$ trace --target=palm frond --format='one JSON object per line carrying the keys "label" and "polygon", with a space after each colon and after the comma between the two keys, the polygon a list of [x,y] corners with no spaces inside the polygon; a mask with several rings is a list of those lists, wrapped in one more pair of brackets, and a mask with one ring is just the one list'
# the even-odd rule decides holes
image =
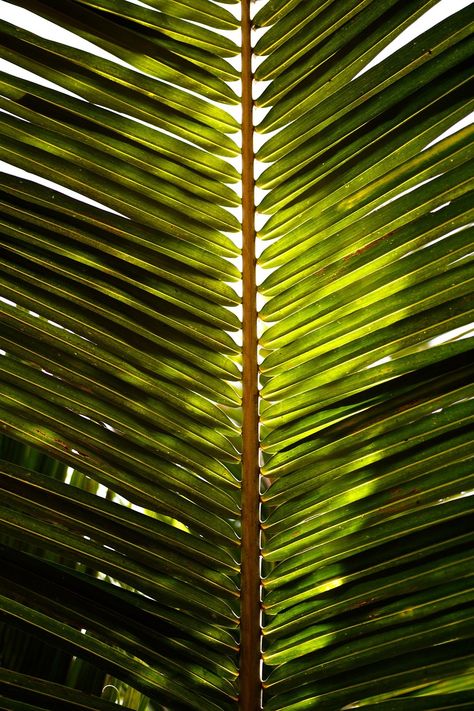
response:
{"label": "palm frond", "polygon": [[385,691],[387,708],[423,707],[425,700],[406,697],[432,679],[454,678],[466,671],[472,582],[467,519],[471,506],[464,494],[472,490],[472,367],[469,360],[470,340],[455,337],[469,331],[471,276],[470,126],[442,139],[441,134],[467,113],[464,81],[469,81],[467,23],[471,10],[462,10],[359,76],[354,76],[379,46],[411,14],[410,3],[344,3],[344,7],[325,2],[277,16],[277,4],[268,4],[256,18],[261,24],[276,20],[256,48],[267,55],[256,75],[272,81],[260,99],[261,106],[272,106],[259,129],[282,129],[259,149],[258,158],[272,162],[258,180],[267,191],[259,210],[272,214],[260,233],[272,242],[260,256],[261,266],[273,269],[260,288],[268,298],[260,316],[270,323],[262,337],[262,443],[268,487],[263,495],[265,709],[342,708],[370,704],[370,699]]}
{"label": "palm frond", "polygon": [[[264,0],[253,13],[254,48],[248,48],[248,0],[13,0],[2,4],[0,56],[17,67],[0,70],[1,173],[0,706],[11,711],[60,708],[100,711],[121,705],[134,711],[257,709],[260,680],[264,711],[360,708],[419,709],[471,709],[472,687],[472,6],[462,6],[392,52],[390,44],[415,22],[436,11],[436,0]],[[261,224],[260,353],[249,354],[258,315],[253,303],[253,202]],[[265,82],[255,103],[265,117],[251,126],[250,54],[256,56],[255,82]],[[256,563],[261,545],[261,596],[250,592],[247,551]],[[243,434],[253,426],[260,443],[260,500],[254,487],[259,465]],[[252,196],[253,132],[260,134],[255,159],[263,165]],[[261,532],[246,513],[261,504]],[[262,630],[248,609],[262,606]],[[253,697],[239,677],[246,668]]]}
{"label": "palm frond", "polygon": [[[1,530],[27,550],[19,568],[17,554],[7,546],[2,606],[9,621],[87,660],[159,702],[189,708],[230,708],[236,698],[239,542],[233,521],[239,518],[239,430],[232,412],[240,402],[238,348],[230,334],[241,327],[230,307],[240,302],[231,284],[240,274],[229,260],[240,252],[228,234],[239,230],[238,220],[226,209],[240,204],[231,184],[239,174],[224,157],[239,153],[231,134],[239,124],[218,102],[235,103],[238,99],[228,84],[239,76],[228,60],[239,48],[219,31],[238,26],[233,15],[215,3],[187,3],[183,14],[167,14],[165,6],[147,9],[127,2],[17,3],[110,54],[102,57],[30,31],[2,24],[3,56],[56,85],[55,89],[5,73],[1,76],[3,159],[54,185],[5,175],[2,182],[4,253],[2,283],[5,356],[1,358],[3,386],[2,413],[6,433],[82,473],[112,492],[110,501],[14,463],[2,466],[2,484],[8,504],[2,507]],[[54,559],[57,569],[30,554],[39,548]],[[117,612],[124,606],[125,620],[119,632]],[[34,594],[28,596],[26,580],[35,579]],[[23,683],[35,694],[35,679]],[[118,495],[133,504],[134,509],[121,504]]]}

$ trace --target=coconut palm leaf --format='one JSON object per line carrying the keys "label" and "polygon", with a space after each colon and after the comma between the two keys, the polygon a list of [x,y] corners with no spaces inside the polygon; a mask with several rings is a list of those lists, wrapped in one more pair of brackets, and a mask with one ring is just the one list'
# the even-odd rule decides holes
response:
{"label": "coconut palm leaf", "polygon": [[[250,19],[250,2],[198,0],[64,0],[61,4],[16,0],[2,5],[0,66],[1,183],[1,380],[0,545],[2,553],[0,707],[14,711],[67,708],[105,711],[119,703],[128,709],[267,710],[368,708],[393,709],[466,709],[472,706],[472,472],[473,369],[472,362],[472,128],[466,118],[472,108],[472,6],[464,4],[382,59],[379,53],[436,4],[433,0],[259,1]],[[260,282],[260,351],[256,347],[256,281]],[[265,114],[252,113],[251,61],[255,59],[255,104]],[[256,237],[262,240],[258,274],[255,265]]]}

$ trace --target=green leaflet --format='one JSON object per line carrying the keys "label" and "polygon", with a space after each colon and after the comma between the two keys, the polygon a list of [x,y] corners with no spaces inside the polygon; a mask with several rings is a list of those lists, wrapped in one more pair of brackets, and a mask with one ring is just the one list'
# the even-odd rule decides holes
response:
{"label": "green leaflet", "polygon": [[[32,691],[36,696],[36,700],[43,702],[41,707],[19,700],[7,698],[2,695],[2,705],[9,711],[37,711],[48,707],[43,704],[54,704],[66,701],[74,711],[113,711],[114,704],[105,701],[73,689],[66,688],[62,685],[51,683],[3,668],[0,672],[0,688],[2,692],[10,693],[14,690],[15,695],[20,697],[24,694],[26,698],[30,698]],[[130,711],[130,707],[125,707],[125,711]],[[50,705],[49,709],[54,707]]]}
{"label": "green leaflet", "polygon": [[[118,57],[136,69],[159,79],[177,84],[183,84],[186,89],[197,91],[212,99],[226,103],[236,103],[235,93],[220,79],[207,72],[196,68],[189,60],[181,57],[174,51],[164,49],[156,57],[156,48],[151,41],[133,31],[112,22],[107,18],[91,12],[85,8],[79,8],[71,1],[60,10],[37,0],[25,0],[24,4],[68,30],[73,31],[86,40],[91,40],[105,50]],[[34,38],[34,44],[71,58],[81,64],[86,64],[84,52],[70,48],[63,52],[61,45],[51,41]],[[108,60],[97,59],[98,67],[109,67],[109,73],[114,75]],[[23,41],[33,40],[32,34],[25,31],[21,33]],[[205,41],[204,46],[215,54],[216,47]],[[199,28],[195,28],[198,37],[194,38],[201,45]],[[224,50],[230,51],[226,42]],[[91,32],[90,28],[95,26],[95,31]],[[19,46],[15,41],[12,46]],[[178,80],[185,76],[183,81]],[[190,25],[191,30],[195,27]]]}
{"label": "green leaflet", "polygon": [[[203,23],[209,27],[227,29],[231,29],[238,28],[239,25],[234,16],[227,10],[212,0],[177,0],[173,3],[168,0],[147,0],[146,4],[158,10],[172,14],[177,17]],[[227,0],[228,3],[237,2],[237,0]]]}
{"label": "green leaflet", "polygon": [[[223,204],[234,206],[239,204],[239,199],[231,188],[215,179],[213,180],[201,174],[196,185],[196,173],[180,163],[165,157],[167,139],[171,147],[180,144],[167,136],[160,136],[165,145],[156,147],[157,153],[152,150],[152,140],[161,138],[154,132],[142,125],[141,129],[144,135],[148,135],[149,143],[139,144],[140,135],[133,135],[129,129],[129,142],[117,141],[117,134],[125,135],[124,127],[139,129],[138,125],[133,126],[133,122],[96,106],[87,104],[71,96],[59,93],[31,82],[0,73],[2,92],[10,99],[3,99],[2,104],[5,109],[29,121],[43,125],[71,137],[77,137],[83,144],[101,149],[161,178],[167,179],[172,183],[207,199],[217,199]],[[231,181],[231,166],[222,160],[217,164],[223,172],[222,178]],[[189,157],[196,157],[195,163],[190,163],[195,170],[199,168],[198,149],[189,149]],[[225,130],[225,124],[215,122],[214,128]],[[79,107],[82,115],[78,117],[75,112]],[[68,117],[71,125],[60,120]],[[200,170],[206,170],[206,165],[200,165]],[[212,123],[208,116],[205,120]],[[173,155],[172,150],[166,153]]]}
{"label": "green leaflet", "polygon": [[[133,673],[139,679],[138,684],[142,690],[158,699],[163,698],[161,695],[164,691],[171,692],[172,697],[178,701],[186,699],[186,691],[174,680],[172,685],[163,674],[159,674],[146,664],[139,662],[99,641],[84,635],[70,627],[67,632],[68,642],[84,650],[87,656],[92,659],[105,657],[113,668],[122,673],[126,670],[128,674]],[[44,616],[40,613],[34,613],[21,604],[8,601],[8,614],[14,618],[30,624],[35,627],[40,627],[44,620]],[[50,624],[51,634],[56,637],[64,639],[65,631],[62,624]],[[214,705],[215,710],[219,707]]]}
{"label": "green leaflet", "polygon": [[173,272],[185,272],[193,282],[199,277],[195,272],[201,272],[206,276],[218,277],[212,281],[212,293],[224,293],[234,306],[239,300],[234,291],[227,289],[225,282],[238,280],[239,273],[236,267],[219,254],[215,244],[212,252],[208,249],[159,232],[155,229],[134,223],[118,215],[108,214],[104,220],[104,211],[93,206],[85,204],[58,191],[53,191],[30,181],[3,175],[2,184],[3,199],[8,194],[7,210],[16,214],[28,212],[33,223],[48,226],[52,223],[68,234],[80,234],[82,238],[97,249],[116,255],[133,263],[149,262],[156,271],[163,262]]}
{"label": "green leaflet", "polygon": [[[380,91],[389,84],[394,84],[398,79],[437,55],[445,49],[469,35],[465,22],[470,15],[469,9],[465,8],[449,18],[442,25],[437,25],[422,35],[421,39],[408,48],[404,48],[393,55],[386,61],[377,65],[345,86],[342,91],[328,96],[323,95],[320,110],[323,116],[330,105],[333,117],[337,117],[339,112],[345,113],[350,109],[359,106],[362,95],[366,100]],[[267,161],[277,157],[274,152],[275,146],[282,147],[286,145],[285,154],[291,147],[291,141],[295,138],[300,141],[302,136],[307,136],[313,134],[312,116],[307,114],[317,104],[318,94],[308,96],[308,89],[299,87],[292,100],[277,102],[259,126],[259,131],[268,131],[285,126],[282,132],[268,141],[265,147],[257,156],[259,160]]]}

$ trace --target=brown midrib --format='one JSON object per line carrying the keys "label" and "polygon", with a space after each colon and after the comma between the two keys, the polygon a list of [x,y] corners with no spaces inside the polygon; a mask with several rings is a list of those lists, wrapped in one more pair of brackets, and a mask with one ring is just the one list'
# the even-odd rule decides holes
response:
{"label": "brown midrib", "polygon": [[256,282],[254,175],[252,92],[250,0],[242,0],[242,219],[243,241],[242,267],[243,289],[243,409],[242,502],[241,607],[240,630],[240,711],[256,711],[261,708],[260,651],[261,641],[260,618],[260,547],[258,391]]}

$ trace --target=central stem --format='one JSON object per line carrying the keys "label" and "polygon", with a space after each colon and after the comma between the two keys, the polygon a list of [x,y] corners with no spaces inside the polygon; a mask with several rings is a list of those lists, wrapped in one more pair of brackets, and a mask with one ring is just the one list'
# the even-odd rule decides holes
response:
{"label": "central stem", "polygon": [[261,707],[260,650],[261,640],[260,617],[260,524],[258,397],[257,331],[254,180],[253,124],[251,22],[250,17],[250,0],[242,0],[242,166],[243,294],[243,387],[242,522],[241,590],[241,618],[240,622],[241,644],[240,667],[240,711],[258,711]]}

